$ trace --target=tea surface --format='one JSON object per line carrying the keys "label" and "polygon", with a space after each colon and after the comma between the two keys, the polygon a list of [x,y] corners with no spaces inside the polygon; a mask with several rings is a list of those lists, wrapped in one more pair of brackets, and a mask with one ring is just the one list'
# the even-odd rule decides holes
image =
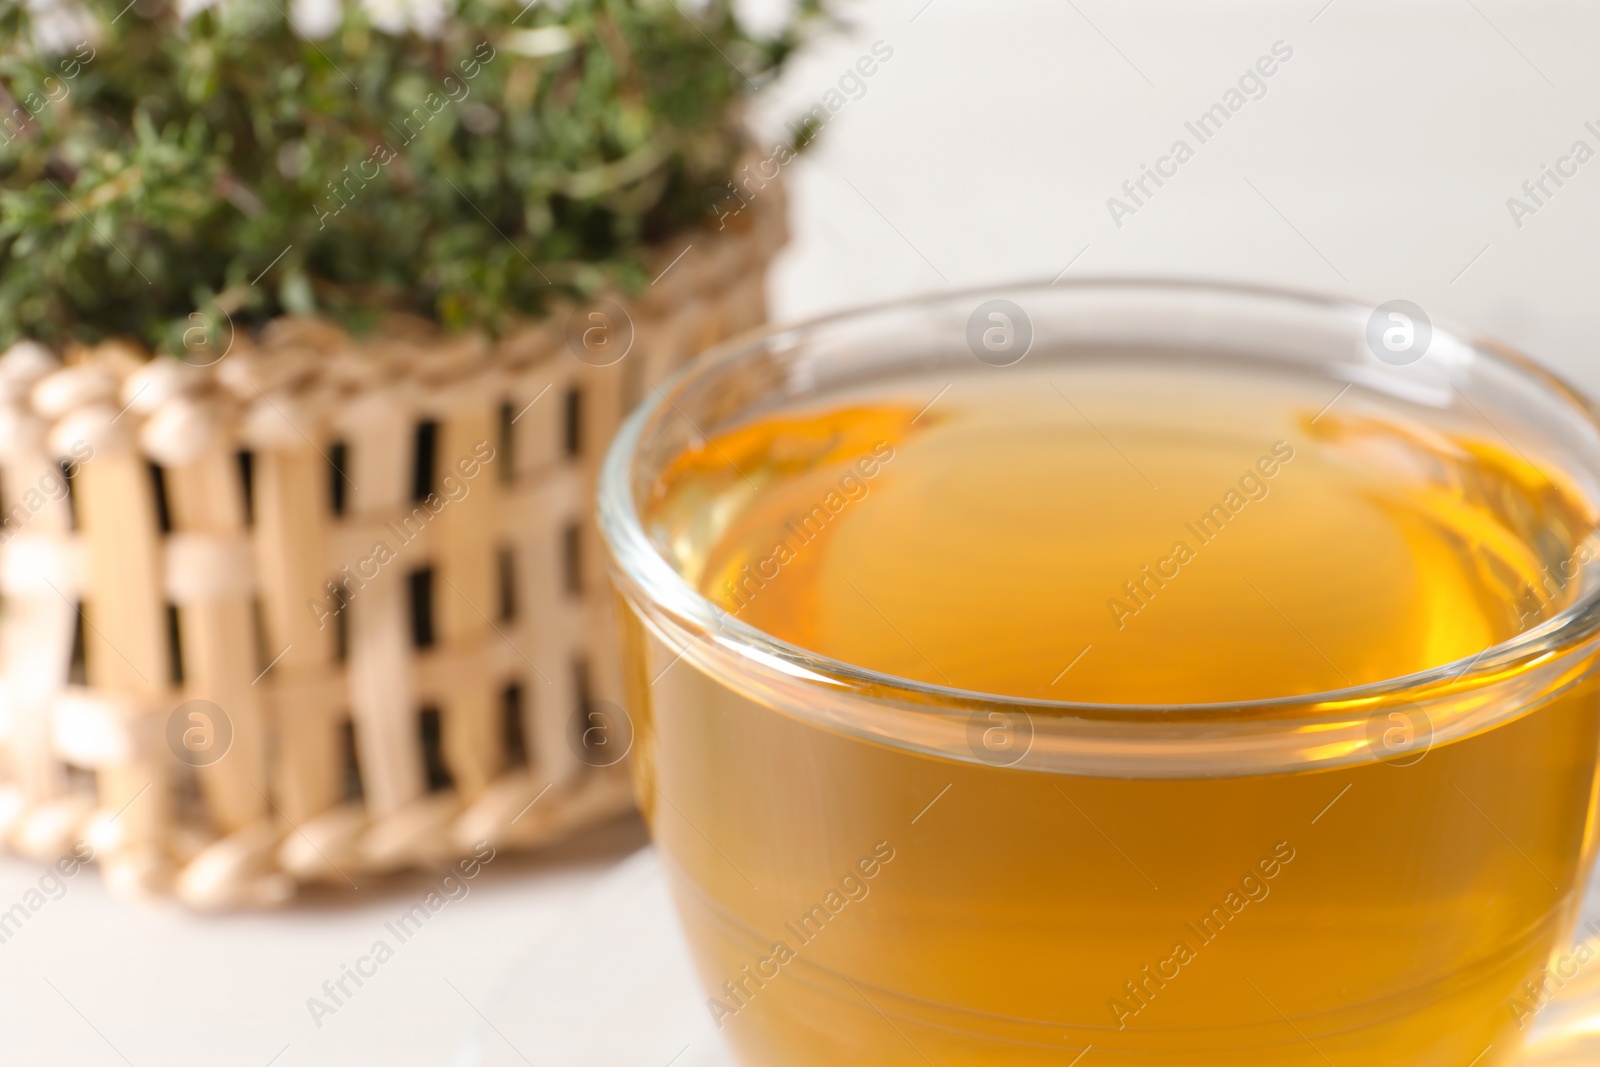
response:
{"label": "tea surface", "polygon": [[[1171,370],[1039,375],[1008,367],[999,382],[962,382],[918,414],[941,384],[931,380],[917,403],[869,397],[847,407],[773,415],[712,441],[669,471],[653,520],[675,534],[678,566],[722,607],[753,626],[814,652],[902,677],[1013,696],[1117,703],[1218,702],[1303,694],[1396,677],[1469,656],[1509,637],[1567,600],[1576,542],[1589,530],[1582,503],[1527,462],[1485,422],[1449,436],[1345,397],[1327,409],[1331,388],[1189,376]],[[717,516],[719,529],[682,530],[688,510]]]}

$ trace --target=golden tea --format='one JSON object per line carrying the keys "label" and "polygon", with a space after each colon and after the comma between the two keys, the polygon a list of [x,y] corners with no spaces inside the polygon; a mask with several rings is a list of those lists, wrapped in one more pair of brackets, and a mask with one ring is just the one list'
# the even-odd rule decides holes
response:
{"label": "golden tea", "polygon": [[[1180,374],[1031,377],[1020,368],[999,383],[949,393],[913,423],[919,405],[883,403],[769,418],[712,441],[666,472],[652,519],[676,531],[687,507],[727,517],[675,562],[705,594],[751,625],[807,649],[889,674],[1007,696],[1126,703],[1237,701],[1314,692],[1396,677],[1476,653],[1518,632],[1526,612],[1565,598],[1562,570],[1588,530],[1587,507],[1490,435],[1458,440],[1334,407],[1311,423],[1328,395],[1296,396],[1245,381],[1204,383]],[[1193,396],[1209,388],[1203,413],[1192,411]]]}
{"label": "golden tea", "polygon": [[[911,378],[763,411],[680,451],[639,495],[640,524],[674,569],[724,614],[801,650],[886,676],[1023,702],[1036,728],[1072,714],[1133,724],[1187,717],[1199,739],[1293,696],[1318,714],[1372,714],[1371,747],[1324,768],[1176,774],[1063,773],[1020,758],[923,752],[880,729],[830,730],[753,684],[733,684],[631,615],[627,622],[641,798],[666,861],[718,1026],[746,1064],[1494,1065],[1507,1063],[1539,1010],[1527,987],[1566,944],[1590,856],[1599,736],[1590,654],[1497,678],[1523,712],[1450,734],[1442,704],[1335,694],[1468,659],[1563,612],[1583,588],[1595,507],[1569,478],[1537,465],[1484,420],[1434,418],[1403,402],[1297,375],[1132,358]],[[1014,724],[986,710],[968,735],[980,746]],[[1321,719],[1282,732],[1313,752]],[[1481,712],[1487,696],[1464,693],[1449,707]]]}

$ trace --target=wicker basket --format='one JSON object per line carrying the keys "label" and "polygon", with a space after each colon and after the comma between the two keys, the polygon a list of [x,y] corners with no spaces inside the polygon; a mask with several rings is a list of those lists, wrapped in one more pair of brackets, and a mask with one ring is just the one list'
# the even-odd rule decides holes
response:
{"label": "wicker basket", "polygon": [[283,319],[205,368],[108,344],[69,355],[65,367],[36,345],[18,345],[0,358],[0,596],[0,831],[14,850],[48,862],[87,841],[117,893],[173,893],[195,908],[277,905],[308,881],[358,885],[377,873],[454,858],[477,842],[533,848],[624,811],[633,803],[620,757],[628,741],[607,585],[590,513],[596,467],[620,416],[667,373],[706,345],[764,319],[764,266],[784,238],[782,192],[773,184],[723,231],[687,235],[658,259],[659,278],[636,299],[615,298],[633,324],[631,350],[613,363],[623,335],[596,336],[604,355],[578,359],[591,309],[565,309],[494,341],[436,334],[418,322],[398,320],[359,341],[324,323]]}

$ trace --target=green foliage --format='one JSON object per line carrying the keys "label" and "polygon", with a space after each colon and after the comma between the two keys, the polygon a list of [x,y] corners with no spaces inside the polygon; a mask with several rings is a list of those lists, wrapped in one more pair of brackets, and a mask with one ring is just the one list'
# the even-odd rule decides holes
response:
{"label": "green foliage", "polygon": [[552,296],[642,284],[641,247],[705,219],[708,203],[724,188],[743,143],[736,119],[739,98],[778,69],[795,43],[794,28],[773,41],[750,38],[720,0],[694,11],[671,0],[461,1],[435,36],[379,30],[368,13],[405,7],[348,0],[328,36],[308,40],[290,23],[290,0],[225,0],[184,20],[157,0],[79,0],[90,22],[79,35],[28,13],[70,0],[0,0],[0,347],[24,336],[55,344],[121,334],[174,350],[195,311],[211,318],[219,308],[241,326],[282,312],[326,314],[356,327],[382,309],[406,310],[455,326],[498,327],[513,317],[538,314]]}

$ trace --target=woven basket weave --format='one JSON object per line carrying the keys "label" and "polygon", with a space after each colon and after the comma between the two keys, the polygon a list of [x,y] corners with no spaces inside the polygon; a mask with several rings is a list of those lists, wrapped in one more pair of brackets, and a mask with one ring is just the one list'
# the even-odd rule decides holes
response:
{"label": "woven basket weave", "polygon": [[119,894],[171,893],[200,909],[282,903],[307,881],[357,885],[377,873],[454,858],[475,843],[536,847],[625,810],[633,803],[620,756],[628,741],[609,596],[590,512],[596,468],[620,416],[678,364],[714,341],[762,322],[765,265],[784,238],[782,192],[773,184],[727,230],[686,235],[657,262],[664,274],[637,298],[614,297],[633,324],[632,348],[617,362],[575,356],[590,313],[566,308],[497,340],[436,334],[417,322],[397,320],[357,340],[322,322],[282,319],[204,369],[108,343],[70,355],[65,366],[36,345],[20,344],[0,358],[0,597],[0,832],[14,850],[48,862],[86,840]]}

